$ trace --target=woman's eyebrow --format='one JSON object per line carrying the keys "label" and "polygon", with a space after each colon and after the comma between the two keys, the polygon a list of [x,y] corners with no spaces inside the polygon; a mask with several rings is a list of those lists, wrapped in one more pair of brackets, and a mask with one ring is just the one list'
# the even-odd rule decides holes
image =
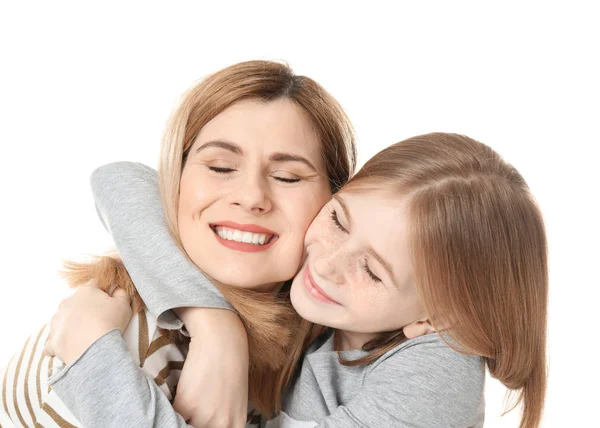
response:
{"label": "woman's eyebrow", "polygon": [[[196,149],[196,154],[208,148],[220,148],[231,152],[237,155],[243,155],[244,153],[240,146],[232,142],[224,140],[207,141]],[[315,166],[306,158],[299,155],[287,153],[274,153],[268,158],[274,162],[299,162],[304,164],[316,172],[318,171]]]}
{"label": "woman's eyebrow", "polygon": [[274,162],[299,162],[304,164],[316,172],[318,171],[313,164],[306,158],[302,156],[288,153],[274,153],[268,158]]}
{"label": "woman's eyebrow", "polygon": [[231,152],[238,155],[242,155],[243,151],[241,147],[234,143],[228,141],[222,140],[215,140],[213,141],[209,141],[203,144],[196,149],[196,154],[204,150],[212,147],[215,148],[220,148]]}

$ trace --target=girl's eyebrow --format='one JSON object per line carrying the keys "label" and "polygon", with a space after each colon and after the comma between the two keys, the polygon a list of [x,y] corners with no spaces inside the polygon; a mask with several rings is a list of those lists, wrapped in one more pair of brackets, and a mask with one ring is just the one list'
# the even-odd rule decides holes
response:
{"label": "girl's eyebrow", "polygon": [[377,261],[382,265],[388,274],[392,281],[393,285],[397,288],[399,288],[394,278],[391,265],[385,260],[370,246],[369,246],[367,250],[368,253]]}
{"label": "girl's eyebrow", "polygon": [[337,195],[333,195],[333,199],[334,199],[338,202],[342,209],[345,215],[345,216],[350,224],[351,227],[353,223],[353,221],[350,212],[346,204],[341,197],[342,196]]}
{"label": "girl's eyebrow", "polygon": [[[396,288],[399,288],[396,282],[392,270],[392,265],[388,262],[381,256],[370,246],[368,246],[367,251],[375,260],[381,264],[388,274]],[[333,198],[338,202],[342,209],[347,219],[352,227],[352,218],[350,214],[350,211],[340,195],[334,195]]]}

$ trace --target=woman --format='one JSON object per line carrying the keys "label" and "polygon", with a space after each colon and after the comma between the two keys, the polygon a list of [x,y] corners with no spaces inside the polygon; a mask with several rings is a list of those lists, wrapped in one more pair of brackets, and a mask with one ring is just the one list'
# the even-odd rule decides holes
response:
{"label": "woman", "polygon": [[[303,318],[332,328],[327,329],[305,322],[290,364],[295,367],[307,343],[311,344],[286,391],[281,415],[271,424],[286,426],[348,427],[353,426],[483,426],[483,363],[487,365],[489,372],[518,394],[523,407],[522,427],[538,427],[545,393],[545,344],[547,280],[546,241],[541,215],[521,175],[490,148],[467,137],[451,134],[428,134],[399,143],[377,154],[321,211],[308,230],[305,240],[306,258],[291,287],[291,301]],[[63,377],[59,388],[67,403],[76,407],[76,396],[91,394],[91,384],[101,389],[107,386],[101,378],[85,379],[77,373]],[[114,353],[102,338],[91,347],[95,352]],[[123,403],[147,400],[131,390],[119,400]],[[131,375],[122,367],[105,367],[123,378]],[[184,257],[179,253],[161,254],[170,260]],[[95,359],[83,356],[84,365]],[[177,293],[173,284],[163,284]]]}
{"label": "woman", "polygon": [[[167,215],[186,253],[202,260],[207,274],[222,282],[220,289],[243,319],[248,333],[246,355],[250,350],[250,358],[240,370],[244,372],[238,394],[244,396],[244,403],[237,412],[245,421],[247,397],[265,414],[276,411],[287,376],[281,370],[298,317],[289,303],[280,304],[277,296],[269,292],[294,275],[300,261],[304,235],[311,220],[334,191],[347,181],[355,167],[355,148],[351,124],[338,103],[312,79],[294,75],[286,65],[266,61],[253,61],[234,65],[208,77],[188,91],[172,117],[164,137],[161,156],[161,184],[169,211]],[[42,347],[48,332],[44,329],[30,339],[17,357],[12,360],[2,378],[3,424],[8,420],[20,425],[82,423],[63,407],[61,401],[45,384],[52,375],[57,379],[76,369],[72,364],[78,354],[60,353],[67,367],[61,367],[56,360],[42,357]],[[125,345],[132,364],[147,371],[142,380],[162,387],[162,392],[153,398],[168,403],[188,348],[179,331],[181,324],[172,335],[165,333],[149,311],[140,311],[124,333],[132,339]],[[261,252],[246,252],[245,256],[232,259],[219,247],[205,248],[197,245],[215,225],[207,223],[221,220],[235,212],[241,220],[260,214],[262,227],[272,231]],[[102,257],[88,264],[68,264],[67,278],[74,287],[94,278],[106,292],[115,284],[134,294],[133,284],[118,257]],[[205,282],[196,285],[208,290],[200,294],[214,306],[230,307],[220,294],[208,289]],[[71,345],[84,350],[89,344],[73,334]],[[244,170],[234,179],[224,173],[234,165]],[[273,344],[266,332],[279,331],[281,340]],[[228,262],[228,271],[216,271],[213,266]],[[258,269],[254,266],[273,265],[276,260],[278,269]],[[190,355],[194,355],[196,342],[191,340]],[[243,279],[237,273],[246,270]],[[161,280],[160,274],[149,280]],[[125,331],[126,322],[118,325]],[[137,307],[143,306],[138,297]]]}

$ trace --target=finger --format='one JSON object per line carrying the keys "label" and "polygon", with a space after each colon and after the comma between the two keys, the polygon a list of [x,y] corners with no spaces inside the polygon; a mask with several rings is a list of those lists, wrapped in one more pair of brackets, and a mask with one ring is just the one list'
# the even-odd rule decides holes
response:
{"label": "finger", "polygon": [[174,410],[182,416],[185,421],[189,421],[192,417],[192,409],[189,408],[189,406],[185,406],[181,401],[183,400],[178,400],[177,396],[176,394],[175,399],[173,405]]}
{"label": "finger", "polygon": [[52,344],[52,337],[53,337],[52,333],[56,325],[57,319],[57,314],[55,314],[51,319],[48,325],[49,329],[48,337],[47,338],[44,347],[43,354],[49,356],[55,356],[55,352],[54,348]]}
{"label": "finger", "polygon": [[43,350],[43,354],[47,356],[51,357],[56,355],[54,349],[52,345],[52,339],[50,334],[47,339]]}
{"label": "finger", "polygon": [[120,288],[116,288],[118,289],[115,289],[112,295],[113,298],[120,298],[125,300],[130,306],[132,302],[132,298],[124,289]]}
{"label": "finger", "polygon": [[92,278],[92,279],[88,281],[80,286],[81,287],[99,288],[98,282],[96,278]]}

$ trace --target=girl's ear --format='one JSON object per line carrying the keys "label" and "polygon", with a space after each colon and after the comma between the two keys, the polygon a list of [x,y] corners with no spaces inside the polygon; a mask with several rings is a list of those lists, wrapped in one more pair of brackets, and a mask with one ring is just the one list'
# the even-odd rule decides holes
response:
{"label": "girl's ear", "polygon": [[403,328],[403,332],[407,339],[411,339],[428,334],[435,333],[435,329],[431,325],[428,320],[429,319],[424,318],[424,319],[419,320],[407,325]]}

